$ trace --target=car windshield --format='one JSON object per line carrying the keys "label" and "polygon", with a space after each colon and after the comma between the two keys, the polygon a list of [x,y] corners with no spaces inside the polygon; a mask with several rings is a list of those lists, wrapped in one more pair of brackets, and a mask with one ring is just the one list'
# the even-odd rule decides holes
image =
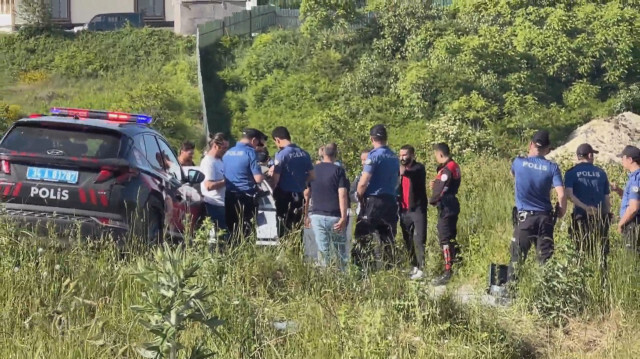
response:
{"label": "car windshield", "polygon": [[109,133],[93,131],[82,128],[61,129],[57,128],[24,126],[17,126],[6,136],[0,145],[0,147],[12,151],[34,153],[46,155],[66,156],[75,157],[88,157],[100,159],[113,158],[118,156],[120,145],[120,136],[116,133]]}

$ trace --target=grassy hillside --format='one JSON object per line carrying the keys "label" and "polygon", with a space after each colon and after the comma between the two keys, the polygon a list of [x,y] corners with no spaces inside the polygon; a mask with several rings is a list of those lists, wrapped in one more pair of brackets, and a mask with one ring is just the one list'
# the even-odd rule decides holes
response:
{"label": "grassy hillside", "polygon": [[195,52],[195,40],[190,37],[181,37],[164,30],[128,28],[122,31],[103,33],[86,32],[75,35],[52,31],[41,34],[27,33],[0,37],[0,64],[4,64],[0,76],[0,102],[14,107],[12,119],[16,118],[15,113],[25,114],[45,111],[54,106],[62,106],[140,112],[151,114],[156,119],[154,126],[166,135],[175,147],[184,139],[197,140],[203,137],[200,97],[198,91]]}
{"label": "grassy hillside", "polygon": [[[640,354],[638,305],[640,282],[637,258],[628,258],[620,248],[620,238],[614,234],[609,279],[603,288],[597,259],[578,258],[573,251],[566,234],[567,220],[558,222],[557,253],[553,260],[542,270],[530,260],[513,306],[506,308],[485,307],[477,304],[459,304],[454,294],[462,286],[481,294],[485,283],[486,268],[491,261],[507,261],[511,229],[509,214],[512,201],[512,183],[504,178],[509,168],[505,160],[467,163],[460,197],[465,204],[459,226],[466,262],[457,272],[448,294],[437,299],[431,298],[432,289],[424,282],[410,282],[402,268],[361,277],[355,270],[346,275],[317,269],[302,259],[298,247],[299,236],[292,236],[279,248],[257,248],[247,246],[224,256],[207,252],[204,233],[191,240],[186,254],[168,266],[151,269],[146,275],[154,283],[163,283],[158,276],[181,271],[175,268],[195,262],[202,264],[193,281],[195,285],[204,286],[213,294],[204,302],[210,308],[208,313],[225,321],[216,335],[198,325],[187,325],[179,337],[188,354],[198,343],[218,353],[218,357],[301,358],[374,357],[420,358],[443,357],[480,358],[555,358],[602,357],[633,358]],[[4,324],[0,334],[0,357],[113,358],[136,357],[136,348],[154,338],[141,324],[149,319],[131,308],[159,295],[164,303],[169,300],[135,279],[142,270],[139,264],[152,265],[157,262],[152,255],[137,250],[122,260],[112,244],[81,241],[73,236],[65,245],[55,238],[37,240],[7,224],[0,226],[0,316]],[[435,212],[430,210],[428,272],[431,277],[441,270],[441,260],[435,238]],[[293,322],[287,330],[276,329],[273,322]],[[618,181],[625,175],[611,168],[612,177]],[[485,166],[491,166],[495,171],[480,171]]]}

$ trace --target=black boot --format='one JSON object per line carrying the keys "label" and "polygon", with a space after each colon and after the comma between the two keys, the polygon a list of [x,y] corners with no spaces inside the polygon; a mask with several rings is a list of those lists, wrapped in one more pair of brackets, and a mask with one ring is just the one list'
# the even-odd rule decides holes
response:
{"label": "black boot", "polygon": [[452,271],[450,270],[445,270],[445,272],[441,275],[433,280],[432,283],[435,286],[440,286],[448,284],[452,276]]}
{"label": "black boot", "polygon": [[445,265],[445,272],[440,276],[433,280],[432,284],[437,286],[440,285],[444,285],[448,283],[451,278],[452,274],[452,256],[451,249],[449,245],[443,245],[442,248]]}

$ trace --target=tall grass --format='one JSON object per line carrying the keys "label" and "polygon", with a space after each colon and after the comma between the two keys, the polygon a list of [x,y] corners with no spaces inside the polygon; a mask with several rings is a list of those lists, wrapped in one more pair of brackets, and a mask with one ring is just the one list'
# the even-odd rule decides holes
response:
{"label": "tall grass", "polygon": [[[464,205],[459,227],[465,258],[445,296],[433,297],[427,282],[410,282],[402,268],[377,272],[363,278],[355,269],[344,274],[331,270],[320,270],[300,257],[299,236],[294,235],[278,247],[258,248],[248,243],[226,254],[208,251],[203,231],[187,242],[183,259],[202,263],[194,279],[196,284],[213,290],[207,302],[211,316],[225,321],[216,334],[196,325],[187,325],[179,341],[189,349],[202,345],[223,357],[290,358],[346,358],[487,357],[500,358],[609,356],[631,357],[640,350],[640,343],[636,337],[640,288],[637,260],[620,250],[618,235],[613,235],[608,282],[602,287],[601,271],[595,259],[582,258],[575,253],[566,233],[567,220],[558,221],[557,256],[546,266],[540,269],[532,260],[527,263],[512,307],[486,307],[477,303],[461,304],[456,298],[456,288],[471,286],[478,294],[484,290],[488,263],[507,261],[511,230],[509,214],[512,203],[512,185],[508,175],[509,161],[489,159],[464,165],[460,197]],[[38,238],[7,223],[0,227],[0,358],[112,358],[137,357],[137,347],[154,339],[139,322],[144,318],[130,308],[147,301],[141,294],[150,289],[134,279],[140,267],[153,268],[152,248],[122,257],[121,248],[108,241],[89,241],[73,236],[64,241],[54,238]],[[435,211],[430,211],[428,267],[429,275],[437,275],[442,261],[435,240]]]}

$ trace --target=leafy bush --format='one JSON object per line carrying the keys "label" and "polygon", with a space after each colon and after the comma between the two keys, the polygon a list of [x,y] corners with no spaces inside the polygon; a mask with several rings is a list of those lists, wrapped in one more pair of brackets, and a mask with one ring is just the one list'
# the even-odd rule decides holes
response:
{"label": "leafy bush", "polygon": [[301,31],[306,34],[314,34],[319,31],[330,28],[336,25],[348,25],[355,19],[356,13],[356,1],[328,0],[302,0],[300,7],[300,17],[303,22]]}
{"label": "leafy bush", "polygon": [[19,74],[19,82],[25,84],[31,84],[43,82],[49,79],[50,75],[46,72],[42,70],[35,70],[31,71],[23,72]]}
{"label": "leafy bush", "polygon": [[0,48],[7,49],[6,57],[10,70],[15,73],[39,70],[70,77],[96,76],[104,76],[114,72],[121,73],[137,69],[158,70],[168,62],[195,54],[195,40],[191,37],[182,37],[167,31],[160,31],[148,28],[138,29],[128,27],[122,30],[110,32],[81,32],[76,35],[56,32],[47,32],[37,35],[0,37]]}
{"label": "leafy bush", "polygon": [[612,110],[616,113],[621,113],[627,111],[637,112],[640,111],[640,83],[634,83],[628,86],[627,86],[620,91],[615,98]]}
{"label": "leafy bush", "polygon": [[[433,136],[412,131],[432,131],[440,136],[454,129],[462,137],[444,136],[447,140],[460,142],[459,148],[495,143],[501,146],[487,146],[488,151],[509,152],[514,142],[535,128],[549,127],[556,138],[563,136],[576,126],[595,116],[637,107],[633,84],[640,73],[640,33],[636,25],[640,18],[639,8],[616,1],[591,2],[551,1],[531,3],[505,0],[485,0],[458,4],[452,8],[431,7],[420,1],[371,1],[368,9],[376,12],[376,23],[363,29],[324,33],[322,29],[336,25],[329,15],[342,5],[345,14],[350,13],[351,2],[310,1],[302,3],[303,17],[307,18],[307,32],[319,36],[301,36],[295,31],[276,31],[258,36],[252,44],[237,43],[231,64],[220,75],[228,84],[228,107],[234,120],[258,126],[271,126],[276,123],[291,127],[301,146],[314,147],[338,133],[363,142],[347,145],[354,148],[366,145],[366,134],[354,134],[375,121],[392,125],[392,137],[401,142],[430,141]],[[327,123],[327,119],[340,122],[346,128],[339,130]],[[363,98],[376,99],[376,104]],[[424,126],[433,122],[434,128]]]}
{"label": "leafy bush", "polygon": [[20,106],[16,105],[11,105],[0,102],[0,132],[4,133],[13,123],[22,117],[22,111]]}

